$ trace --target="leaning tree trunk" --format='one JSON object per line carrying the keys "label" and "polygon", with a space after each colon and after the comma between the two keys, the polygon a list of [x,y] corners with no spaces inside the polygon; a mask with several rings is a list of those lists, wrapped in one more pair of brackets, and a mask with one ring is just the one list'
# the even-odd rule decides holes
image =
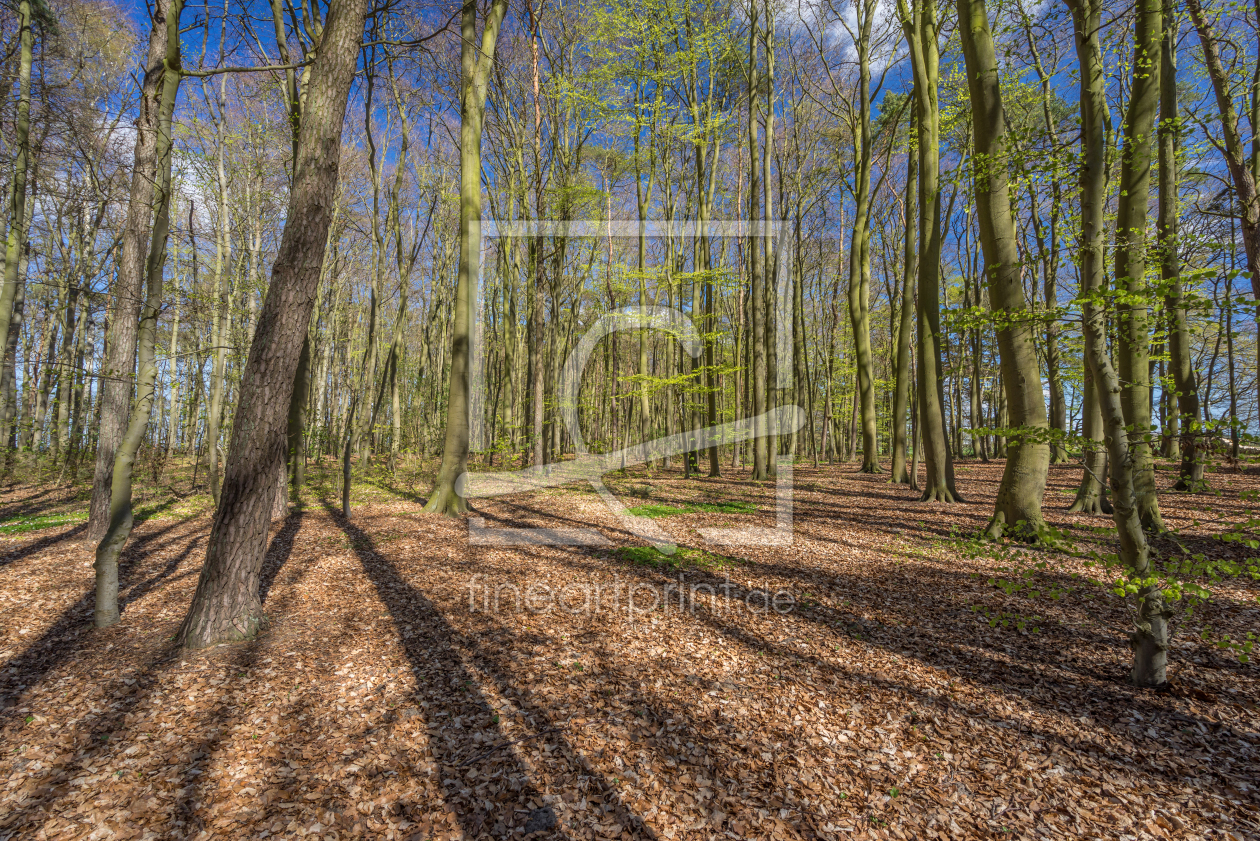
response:
{"label": "leaning tree trunk", "polygon": [[1117,329],[1118,373],[1123,387],[1121,395],[1125,416],[1133,432],[1129,444],[1133,463],[1136,504],[1144,529],[1164,531],[1155,484],[1151,425],[1150,336],[1148,307],[1146,301],[1147,223],[1154,124],[1160,97],[1160,52],[1162,36],[1162,0],[1139,0],[1138,22],[1135,31],[1132,88],[1124,126],[1116,215],[1115,276],[1117,291],[1125,297],[1118,307]]}
{"label": "leaning tree trunk", "polygon": [[1178,101],[1176,87],[1176,44],[1178,27],[1171,0],[1165,0],[1164,11],[1165,23],[1161,46],[1159,146],[1158,157],[1159,202],[1157,226],[1162,279],[1165,285],[1165,310],[1168,321],[1169,365],[1176,394],[1176,425],[1181,431],[1180,446],[1181,465],[1176,490],[1197,490],[1202,487],[1204,478],[1197,378],[1193,366],[1181,278],[1179,247],[1177,146],[1178,142]]}
{"label": "leaning tree trunk", "polygon": [[1003,385],[1008,397],[1010,424],[1016,431],[1009,436],[1008,455],[987,534],[994,539],[1002,536],[1007,529],[1016,529],[1034,540],[1045,527],[1040,505],[1047,478],[1050,453],[1044,434],[1048,427],[1032,322],[1027,318],[1027,308],[1021,280],[1021,264],[1011,209],[1007,168],[1007,132],[996,57],[984,0],[958,0],[960,30],[970,94],[974,143],[973,172],[978,222],[991,303],[998,321],[997,330]]}
{"label": "leaning tree trunk", "polygon": [[914,77],[916,118],[918,123],[919,208],[918,325],[918,403],[921,433],[927,471],[922,501],[962,502],[955,488],[953,464],[945,425],[941,347],[939,272],[941,248],[939,162],[939,51],[935,3],[915,0],[913,14],[904,0],[898,0],[897,9],[910,53]]}
{"label": "leaning tree trunk", "polygon": [[156,344],[157,324],[161,309],[171,193],[172,143],[172,119],[181,77],[179,23],[184,0],[172,0],[165,19],[168,27],[157,123],[156,159],[159,176],[151,241],[147,263],[147,289],[138,329],[138,364],[135,399],[124,437],[117,448],[112,471],[108,528],[97,546],[95,560],[95,600],[94,623],[97,628],[109,627],[119,621],[118,592],[119,588],[118,561],[133,527],[132,482],[134,462],[148,426],[154,401],[157,369]]}
{"label": "leaning tree trunk", "polygon": [[469,392],[471,321],[480,269],[481,233],[481,142],[486,99],[498,33],[507,7],[507,0],[493,0],[478,47],[476,37],[476,5],[470,2],[463,7],[461,26],[462,38],[461,145],[460,262],[456,287],[444,452],[435,487],[424,507],[426,512],[457,515],[467,512],[467,502],[456,483],[466,473],[469,449],[470,396]]}
{"label": "leaning tree trunk", "polygon": [[[1143,579],[1150,575],[1149,550],[1135,499],[1134,467],[1129,445],[1119,379],[1106,350],[1106,311],[1099,301],[1103,285],[1103,252],[1105,216],[1106,104],[1105,79],[1100,42],[1102,0],[1069,0],[1074,20],[1076,48],[1080,65],[1080,93],[1083,153],[1080,174],[1081,242],[1080,257],[1084,323],[1085,355],[1092,372],[1101,411],[1108,454],[1113,513],[1119,539],[1121,560],[1128,568],[1130,578]],[[1139,589],[1137,614],[1131,641],[1134,656],[1131,680],[1137,685],[1150,686],[1165,684],[1168,641],[1168,614],[1160,588],[1147,585]],[[1153,16],[1159,17],[1159,0],[1140,0],[1135,38],[1137,44],[1148,43]]]}
{"label": "leaning tree trunk", "polygon": [[1200,0],[1186,0],[1186,5],[1203,47],[1204,61],[1213,89],[1220,114],[1226,164],[1229,170],[1240,210],[1240,225],[1254,296],[1260,301],[1260,201],[1255,174],[1247,158],[1239,128],[1239,118],[1233,99],[1231,80],[1221,60],[1219,43]]}
{"label": "leaning tree trunk", "polygon": [[285,462],[288,408],[302,345],[308,329],[321,272],[339,170],[342,131],[350,85],[355,72],[366,11],[365,0],[332,0],[306,91],[288,212],[277,257],[243,374],[222,489],[197,590],[177,637],[181,644],[193,649],[253,636],[264,622],[258,589],[277,477]]}
{"label": "leaning tree trunk", "polygon": [[136,121],[136,135],[129,201],[122,232],[113,298],[117,305],[110,319],[99,389],[99,421],[97,427],[97,454],[86,540],[99,543],[111,521],[112,474],[116,452],[127,426],[132,390],[132,375],[136,366],[137,334],[145,276],[145,262],[150,240],[150,227],[157,162],[157,127],[160,85],[168,36],[166,20],[172,0],[155,0],[152,9],[152,27],[141,92],[139,116]]}

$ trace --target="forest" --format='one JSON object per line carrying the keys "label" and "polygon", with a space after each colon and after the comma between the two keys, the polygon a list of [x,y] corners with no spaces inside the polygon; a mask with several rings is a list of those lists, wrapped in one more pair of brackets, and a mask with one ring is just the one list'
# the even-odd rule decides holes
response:
{"label": "forest", "polygon": [[1260,4],[1218,0],[285,0],[1,0],[0,5],[0,260],[0,838],[779,839],[1247,839],[1260,833],[1260,448]]}

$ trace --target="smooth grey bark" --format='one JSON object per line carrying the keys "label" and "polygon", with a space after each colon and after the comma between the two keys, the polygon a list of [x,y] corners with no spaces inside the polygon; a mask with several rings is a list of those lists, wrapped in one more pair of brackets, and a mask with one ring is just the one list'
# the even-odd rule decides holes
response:
{"label": "smooth grey bark", "polygon": [[1007,164],[1008,148],[1006,117],[999,85],[999,70],[984,0],[956,0],[970,96],[974,144],[973,179],[979,227],[991,304],[998,319],[997,332],[1003,384],[1008,400],[1011,425],[1018,431],[1009,437],[1008,454],[996,500],[994,514],[985,532],[994,539],[1011,530],[1018,530],[1022,537],[1036,538],[1045,528],[1041,507],[1051,452],[1043,436],[1048,424],[1035,345],[1033,323],[1028,318],[1022,282],[1022,270],[1010,200]]}
{"label": "smooth grey bark", "polygon": [[1178,29],[1172,0],[1164,0],[1165,25],[1161,42],[1160,91],[1160,109],[1158,135],[1158,215],[1157,228],[1161,275],[1164,286],[1164,305],[1168,329],[1168,363],[1175,390],[1176,411],[1170,420],[1180,432],[1179,447],[1180,467],[1176,490],[1201,490],[1204,477],[1204,465],[1197,378],[1193,365],[1181,277],[1178,208],[1178,166],[1177,157],[1180,123],[1176,79],[1176,45]]}
{"label": "smooth grey bark", "polygon": [[[1106,313],[1101,298],[1104,272],[1103,257],[1106,198],[1105,191],[1106,135],[1106,79],[1100,42],[1102,0],[1067,0],[1073,16],[1076,49],[1080,66],[1080,95],[1082,126],[1082,162],[1080,172],[1081,244],[1080,257],[1086,357],[1092,373],[1102,417],[1107,450],[1113,514],[1119,540],[1120,557],[1132,578],[1143,579],[1150,575],[1149,548],[1137,508],[1133,465],[1121,396],[1122,386],[1106,349]],[[1132,680],[1136,685],[1153,686],[1165,684],[1169,635],[1167,610],[1160,587],[1147,585],[1140,588],[1131,643],[1133,654]],[[1139,0],[1135,43],[1149,42],[1152,14],[1159,16],[1159,0]]]}
{"label": "smooth grey bark", "polygon": [[916,135],[916,122],[912,108],[907,145],[907,172],[904,199],[904,230],[902,283],[903,287],[897,336],[894,398],[892,420],[893,424],[891,482],[898,484],[912,484],[913,480],[907,468],[907,416],[911,395],[912,377],[910,361],[912,328],[915,303],[914,280],[917,276],[917,254],[914,225],[916,220],[915,207],[918,185],[917,155],[913,139]]}
{"label": "smooth grey bark", "polygon": [[1150,403],[1150,337],[1146,274],[1148,258],[1147,229],[1154,124],[1160,98],[1160,56],[1162,36],[1162,0],[1138,0],[1131,91],[1123,131],[1123,143],[1116,210],[1115,282],[1118,293],[1127,293],[1117,306],[1118,372],[1123,387],[1121,395],[1126,421],[1132,431],[1129,443],[1133,466],[1137,508],[1144,528],[1156,531],[1164,531],[1155,484]]}
{"label": "smooth grey bark", "polygon": [[914,0],[913,13],[904,0],[897,0],[898,13],[909,51],[915,83],[915,104],[918,127],[919,180],[919,243],[920,257],[918,277],[918,377],[917,402],[927,473],[922,501],[962,502],[955,486],[954,473],[945,420],[941,349],[940,298],[941,203],[939,177],[939,34],[934,0]]}

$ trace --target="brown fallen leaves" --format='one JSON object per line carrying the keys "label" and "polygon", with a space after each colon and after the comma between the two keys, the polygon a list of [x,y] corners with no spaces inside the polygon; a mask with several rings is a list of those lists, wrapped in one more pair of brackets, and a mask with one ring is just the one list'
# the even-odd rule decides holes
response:
{"label": "brown fallen leaves", "polygon": [[[986,584],[996,561],[964,559],[950,533],[975,534],[987,519],[1001,465],[959,465],[964,506],[920,505],[912,492],[843,466],[796,470],[795,541],[791,546],[705,547],[694,527],[772,523],[773,488],[736,479],[683,481],[677,474],[635,475],[622,488],[666,507],[739,500],[761,510],[678,514],[656,520],[683,545],[710,549],[735,561],[705,568],[638,563],[615,548],[636,543],[590,493],[569,489],[476,506],[492,526],[597,527],[614,547],[469,547],[465,521],[424,515],[416,502],[400,500],[360,507],[351,523],[317,500],[274,528],[263,580],[270,628],[256,641],[191,655],[171,647],[204,554],[209,512],[141,524],[123,562],[124,622],[104,632],[91,631],[91,556],[67,526],[5,538],[0,545],[0,838],[505,838],[828,839],[1260,838],[1257,673],[1185,633],[1175,638],[1172,693],[1143,692],[1127,687],[1122,605],[1078,587],[1058,602],[1033,605]],[[1254,587],[1230,585],[1206,621],[1237,634],[1258,626]],[[1078,471],[1056,467],[1045,508],[1059,528],[1104,525],[1100,520],[1062,514]],[[515,596],[542,582],[566,596],[549,611],[513,610]],[[1040,633],[991,626],[973,607],[1010,615],[1037,611]],[[1201,515],[1201,498],[1169,494],[1162,499],[1171,526]],[[1222,511],[1256,480],[1217,474]],[[765,609],[760,593],[791,592],[798,608],[784,615]],[[12,509],[33,491],[16,487],[1,504]],[[624,594],[633,585],[643,597],[631,613]],[[643,611],[649,589],[669,600]]]}

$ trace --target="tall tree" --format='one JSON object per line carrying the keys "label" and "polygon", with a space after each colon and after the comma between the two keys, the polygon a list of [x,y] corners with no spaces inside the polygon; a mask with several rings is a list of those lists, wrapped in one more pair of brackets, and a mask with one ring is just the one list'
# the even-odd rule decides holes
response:
{"label": "tall tree", "polygon": [[918,189],[915,110],[911,109],[910,125],[907,133],[906,166],[906,179],[903,208],[903,233],[902,294],[897,335],[895,367],[895,385],[892,421],[892,464],[890,481],[899,484],[912,484],[906,463],[907,439],[907,419],[913,378],[910,365],[911,335],[915,302],[914,281],[917,276],[917,257],[915,223],[915,207]]}
{"label": "tall tree", "polygon": [[939,51],[936,0],[913,0],[913,10],[907,6],[907,0],[897,0],[897,9],[909,50],[914,78],[915,114],[918,127],[919,213],[918,235],[920,256],[918,268],[918,413],[928,476],[923,491],[923,501],[959,502],[945,420],[941,353],[940,296],[939,278],[941,251],[939,144]]}
{"label": "tall tree", "polygon": [[155,353],[158,321],[164,284],[166,250],[170,224],[172,152],[172,120],[182,74],[179,24],[184,0],[171,0],[166,16],[168,28],[158,111],[156,153],[158,177],[156,186],[155,211],[149,252],[146,262],[146,295],[138,327],[138,364],[134,402],[124,435],[116,451],[111,481],[110,516],[107,530],[97,546],[94,566],[96,579],[94,623],[97,628],[109,627],[119,621],[118,590],[118,560],[133,527],[132,478],[135,458],[147,430],[153,406],[158,365]]}
{"label": "tall tree", "polygon": [[984,0],[958,0],[959,25],[970,94],[974,151],[972,156],[973,178],[980,235],[991,302],[995,315],[1003,385],[1007,398],[1010,425],[1017,430],[1008,437],[1008,454],[987,534],[999,538],[1009,529],[1022,529],[1025,536],[1035,537],[1045,526],[1040,506],[1046,483],[1050,454],[1044,433],[1048,425],[1035,344],[1035,332],[1028,316],[1022,281],[1022,268],[1013,220],[1009,189],[1007,124],[1000,87],[999,70]]}
{"label": "tall tree", "polygon": [[[51,15],[41,0],[22,0],[18,5],[18,96],[15,112],[15,123],[13,173],[9,191],[8,226],[3,273],[3,286],[0,290],[0,348],[8,346],[8,340],[20,276],[21,251],[26,241],[28,228],[27,207],[27,179],[32,165],[30,134],[31,80],[35,41],[34,30],[37,21],[46,26],[53,22]],[[5,402],[5,395],[0,392],[0,406]],[[0,415],[5,414],[7,408],[0,408]]]}
{"label": "tall tree", "polygon": [[135,125],[134,159],[127,210],[122,232],[112,301],[114,305],[106,338],[105,358],[101,367],[99,421],[97,425],[97,454],[87,536],[88,541],[99,542],[109,527],[113,471],[117,449],[123,437],[128,420],[137,350],[137,336],[150,235],[157,162],[157,126],[159,107],[159,89],[163,78],[168,36],[167,15],[172,0],[154,0],[151,10],[152,21],[146,63],[143,69],[139,113]]}
{"label": "tall tree", "polygon": [[[1256,174],[1253,166],[1254,160],[1249,160],[1242,140],[1238,110],[1235,106],[1230,84],[1230,75],[1222,61],[1219,41],[1201,0],[1186,0],[1186,7],[1201,41],[1205,64],[1218,107],[1223,145],[1216,144],[1223,154],[1232,180],[1239,210],[1240,225],[1254,296],[1260,301],[1260,195],[1257,191]],[[1257,126],[1251,125],[1254,149]]]}
{"label": "tall tree", "polygon": [[1194,371],[1181,276],[1179,231],[1178,170],[1178,140],[1181,132],[1176,81],[1176,45],[1178,28],[1173,0],[1165,0],[1160,69],[1160,110],[1158,132],[1158,234],[1161,277],[1164,287],[1164,305],[1168,326],[1168,362],[1175,390],[1177,428],[1181,431],[1180,450],[1181,462],[1177,490],[1194,490],[1201,487],[1204,476],[1197,377]]}
{"label": "tall tree", "polygon": [[1164,531],[1155,484],[1152,439],[1149,312],[1147,300],[1147,224],[1155,119],[1160,100],[1160,60],[1162,36],[1162,0],[1138,0],[1130,97],[1124,124],[1116,212],[1115,283],[1121,295],[1117,316],[1118,373],[1123,384],[1122,398],[1126,420],[1133,431],[1130,446],[1138,511],[1144,528]]}
{"label": "tall tree", "polygon": [[244,371],[221,493],[198,586],[177,638],[187,648],[201,648],[227,641],[252,637],[265,620],[258,591],[274,494],[278,492],[275,477],[284,464],[291,390],[317,292],[340,166],[341,138],[349,91],[361,45],[367,4],[362,0],[331,0],[306,89],[292,188],[282,238]]}
{"label": "tall tree", "polygon": [[467,511],[467,501],[455,484],[466,472],[469,449],[470,421],[469,368],[472,312],[475,308],[476,284],[480,273],[482,188],[481,144],[486,99],[497,38],[508,4],[508,0],[492,0],[481,34],[477,37],[477,9],[475,0],[467,0],[461,12],[460,258],[454,304],[445,439],[442,461],[434,489],[425,506],[426,512],[456,515]]}
{"label": "tall tree", "polygon": [[[1103,288],[1106,197],[1106,79],[1101,50],[1103,0],[1068,0],[1073,18],[1076,49],[1079,61],[1082,158],[1079,175],[1081,224],[1080,259],[1081,295],[1083,302],[1085,350],[1101,412],[1110,467],[1109,474],[1121,559],[1134,579],[1146,579],[1150,573],[1149,549],[1135,500],[1134,469],[1121,399],[1121,382],[1107,352],[1106,311],[1101,298]],[[1160,587],[1144,584],[1138,594],[1139,604],[1131,639],[1134,656],[1131,681],[1146,686],[1165,684],[1168,640],[1167,614]],[[1151,0],[1140,0],[1138,27],[1150,27],[1150,23],[1141,19],[1150,13]]]}
{"label": "tall tree", "polygon": [[871,67],[872,31],[877,12],[878,0],[855,0],[856,32],[841,19],[853,40],[857,55],[858,66],[856,146],[856,169],[853,188],[855,207],[850,250],[848,305],[854,340],[855,358],[862,433],[863,459],[860,471],[866,473],[881,473],[878,457],[878,439],[870,329],[870,286],[871,264],[869,228],[871,213],[871,187],[873,148],[871,125]]}

